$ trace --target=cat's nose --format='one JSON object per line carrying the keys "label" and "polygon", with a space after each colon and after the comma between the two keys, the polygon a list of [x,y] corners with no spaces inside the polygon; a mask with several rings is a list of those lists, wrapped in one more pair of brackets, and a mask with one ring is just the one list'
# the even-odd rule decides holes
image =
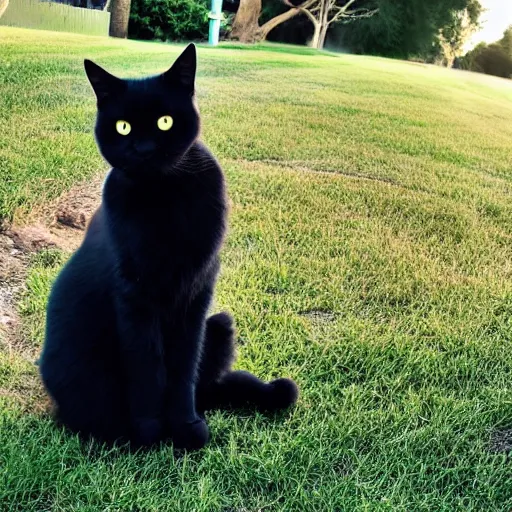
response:
{"label": "cat's nose", "polygon": [[134,148],[137,153],[138,154],[142,156],[146,156],[152,153],[156,148],[156,144],[152,141],[142,141],[134,143]]}

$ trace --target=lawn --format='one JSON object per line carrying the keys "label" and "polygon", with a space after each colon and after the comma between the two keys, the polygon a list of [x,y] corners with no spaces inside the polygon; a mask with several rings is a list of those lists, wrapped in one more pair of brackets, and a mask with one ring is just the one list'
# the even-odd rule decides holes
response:
{"label": "lawn", "polygon": [[[283,374],[296,379],[302,391],[297,408],[281,416],[217,413],[209,415],[212,439],[206,449],[177,458],[170,447],[132,454],[91,444],[85,446],[53,425],[41,401],[33,358],[42,342],[46,293],[66,254],[44,252],[34,257],[19,305],[25,336],[21,343],[0,345],[0,511],[114,512],[401,511],[512,511],[512,456],[497,448],[512,424],[512,81],[379,58],[326,54],[274,46],[199,48],[198,99],[203,118],[203,137],[225,168],[232,206],[216,308],[227,308],[236,316],[240,341],[238,365],[268,379]],[[68,187],[106,171],[93,140],[94,99],[81,67],[84,56],[125,77],[165,70],[183,47],[3,28],[0,32],[0,217],[19,224],[33,222]]]}

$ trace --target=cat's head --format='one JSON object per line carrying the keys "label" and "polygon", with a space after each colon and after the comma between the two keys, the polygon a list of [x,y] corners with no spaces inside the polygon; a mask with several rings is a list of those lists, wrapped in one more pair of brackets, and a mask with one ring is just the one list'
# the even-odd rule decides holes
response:
{"label": "cat's head", "polygon": [[196,67],[196,52],[194,44],[190,44],[178,58],[169,70],[160,75],[138,80],[123,80],[112,75],[91,61],[85,60],[85,71],[96,95],[98,111],[95,132],[98,145],[101,153],[111,166],[124,170],[133,170],[142,172],[151,170],[164,171],[183,155],[198,137],[200,128],[199,116],[194,100],[194,87]]}

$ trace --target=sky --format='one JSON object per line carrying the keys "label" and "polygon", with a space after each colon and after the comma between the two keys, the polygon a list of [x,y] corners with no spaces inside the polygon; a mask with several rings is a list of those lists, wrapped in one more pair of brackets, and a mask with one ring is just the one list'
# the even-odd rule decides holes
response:
{"label": "sky", "polygon": [[512,0],[480,0],[480,2],[487,11],[482,14],[481,19],[482,28],[479,32],[475,33],[468,44],[468,47],[471,48],[482,41],[490,43],[500,39],[505,29],[512,24]]}

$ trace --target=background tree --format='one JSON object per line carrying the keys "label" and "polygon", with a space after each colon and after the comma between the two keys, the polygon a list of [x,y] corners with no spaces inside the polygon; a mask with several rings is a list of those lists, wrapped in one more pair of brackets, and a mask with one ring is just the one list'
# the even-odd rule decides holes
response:
{"label": "background tree", "polygon": [[111,13],[109,35],[113,37],[126,38],[128,34],[128,28],[130,13],[131,0],[111,0],[110,9]]}
{"label": "background tree", "polygon": [[[347,22],[357,19],[370,17],[378,12],[378,8],[372,9],[362,6],[364,4],[357,0],[315,0],[309,7],[305,6],[299,7],[300,11],[306,15],[313,24],[314,30],[311,46],[320,49],[324,47],[327,32],[331,24],[343,21]],[[294,7],[290,0],[284,0],[287,5]]]}
{"label": "background tree", "polygon": [[479,19],[482,12],[482,7],[478,0],[473,0],[468,3],[465,9],[459,11],[457,10],[452,11],[450,22],[441,29],[438,37],[439,47],[439,57],[442,64],[448,67],[452,67],[455,59],[462,55],[464,46],[469,39],[476,31],[479,27]]}
{"label": "background tree", "polygon": [[279,25],[291,19],[301,13],[301,9],[308,8],[319,0],[308,0],[295,6],[294,4],[287,10],[272,18],[260,26],[259,21],[262,9],[262,5],[261,0],[240,0],[240,4],[234,19],[230,36],[231,38],[247,43],[251,43],[265,40],[269,33]]}
{"label": "background tree", "polygon": [[479,72],[504,78],[512,78],[512,59],[511,55],[507,54],[506,50],[498,44],[496,43],[486,46],[477,47],[472,57],[472,70]]}
{"label": "background tree", "polygon": [[440,50],[439,39],[440,32],[443,28],[452,24],[457,14],[465,11],[471,5],[475,8],[477,3],[480,7],[478,0],[365,0],[365,6],[370,9],[379,8],[379,15],[354,23],[334,26],[328,38],[329,45],[357,53],[374,54],[392,57],[405,58],[410,58],[414,57],[422,60],[433,61],[437,58]]}
{"label": "background tree", "polygon": [[239,40],[242,42],[254,42],[257,36],[256,35],[259,29],[259,19],[262,7],[261,0],[240,0],[240,3],[232,25],[231,38]]}
{"label": "background tree", "polygon": [[473,71],[479,72],[506,78],[512,78],[512,25],[504,33],[503,37],[499,40],[489,45],[481,43],[465,55],[459,62],[459,67]]}
{"label": "background tree", "polygon": [[509,55],[512,57],[512,25],[506,29],[502,38],[502,39],[498,41],[498,43],[507,53]]}

